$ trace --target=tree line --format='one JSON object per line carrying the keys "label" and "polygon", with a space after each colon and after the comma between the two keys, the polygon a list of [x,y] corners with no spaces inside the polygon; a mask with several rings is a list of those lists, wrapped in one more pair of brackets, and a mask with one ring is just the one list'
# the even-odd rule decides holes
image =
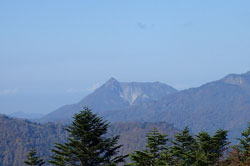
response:
{"label": "tree line", "polygon": [[109,127],[109,123],[94,113],[89,108],[85,108],[79,113],[74,115],[72,124],[66,128],[69,135],[67,142],[62,144],[56,143],[52,150],[53,154],[47,163],[39,157],[35,149],[33,149],[28,153],[26,161],[24,162],[26,165],[39,166],[47,165],[64,166],[114,166],[118,165],[133,166],[250,166],[250,123],[246,130],[242,132],[241,137],[238,144],[233,146],[229,146],[230,143],[227,137],[227,131],[219,129],[212,135],[206,132],[201,132],[196,135],[192,135],[188,127],[176,134],[173,140],[170,140],[167,135],[162,134],[155,128],[147,134],[146,139],[147,141],[145,149],[140,151],[135,151],[127,155],[119,155],[119,149],[123,146],[118,144],[119,136],[109,137],[105,136]]}

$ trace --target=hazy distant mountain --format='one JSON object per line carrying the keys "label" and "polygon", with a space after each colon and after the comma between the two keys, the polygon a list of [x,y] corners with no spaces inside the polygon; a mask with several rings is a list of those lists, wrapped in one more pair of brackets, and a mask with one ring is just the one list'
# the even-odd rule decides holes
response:
{"label": "hazy distant mountain", "polygon": [[[46,160],[51,156],[51,150],[56,142],[62,143],[66,140],[67,134],[64,129],[65,127],[58,124],[51,123],[40,125],[42,124],[33,123],[26,120],[10,118],[4,115],[0,115],[0,166],[23,166],[23,162],[26,158],[28,151],[33,148],[36,148],[38,153]],[[163,134],[168,134],[171,139],[177,131],[172,125],[163,122],[153,123],[146,122],[142,123],[138,122],[132,122],[130,123],[115,123],[110,126],[108,136],[120,135],[119,144],[125,145],[120,149],[120,154],[127,154],[135,150],[141,150],[145,145],[145,136],[148,132],[154,128],[158,128]]]}
{"label": "hazy distant mountain", "polygon": [[93,111],[99,113],[120,109],[125,109],[131,106],[142,105],[146,103],[154,102],[169,94],[177,92],[177,90],[165,84],[158,82],[149,83],[129,82],[131,83],[123,82],[119,82],[115,79],[111,77],[106,83],[89,95],[87,96],[79,102],[75,104],[70,105],[66,105],[58,109],[42,118],[40,122],[56,121],[60,121],[65,122],[70,120],[73,114],[74,114],[81,110],[85,106],[91,107]]}
{"label": "hazy distant mountain", "polygon": [[147,122],[154,122],[165,121],[174,125],[178,128],[182,128],[188,126],[195,132],[202,130],[205,130],[213,132],[219,128],[230,130],[230,136],[233,137],[238,136],[240,131],[242,131],[250,120],[250,72],[243,74],[231,74],[217,81],[208,83],[196,88],[193,88],[177,92],[172,88],[166,85],[159,83],[120,83],[114,79],[111,79],[101,87],[78,103],[73,105],[65,106],[46,116],[43,120],[48,121],[69,119],[82,105],[92,106],[93,110],[97,111],[108,120],[112,122],[142,121]]}
{"label": "hazy distant mountain", "polygon": [[27,119],[33,120],[42,118],[44,115],[43,114],[35,113],[27,113],[20,111],[19,112],[15,112],[8,115],[10,117],[16,118]]}
{"label": "hazy distant mountain", "polygon": [[233,137],[237,136],[247,124],[250,120],[250,72],[243,74],[232,74],[225,77],[220,80],[205,84],[199,87],[181,91],[166,96],[160,100],[145,106],[134,106],[121,110],[115,110],[104,115],[109,121],[165,121],[174,124],[176,128],[181,128],[188,126],[195,132],[202,130],[214,131],[219,128],[231,130],[229,134]]}

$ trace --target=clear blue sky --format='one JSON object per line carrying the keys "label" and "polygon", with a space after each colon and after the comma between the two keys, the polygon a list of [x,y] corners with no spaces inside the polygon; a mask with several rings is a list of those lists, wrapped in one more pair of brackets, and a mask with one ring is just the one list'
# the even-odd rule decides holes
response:
{"label": "clear blue sky", "polygon": [[181,89],[198,86],[204,83],[218,79],[230,73],[242,73],[250,70],[250,0],[211,0],[207,1],[195,0],[72,0],[0,0],[0,112],[12,112],[16,111],[35,112],[49,112],[61,105],[74,102],[90,92],[92,88],[104,82],[112,76],[121,81],[160,81]]}

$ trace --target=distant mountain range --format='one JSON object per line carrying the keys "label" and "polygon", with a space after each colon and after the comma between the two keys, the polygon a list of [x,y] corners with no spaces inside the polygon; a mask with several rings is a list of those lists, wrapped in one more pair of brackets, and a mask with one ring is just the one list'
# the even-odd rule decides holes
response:
{"label": "distant mountain range", "polygon": [[7,115],[10,117],[24,119],[34,120],[42,118],[44,115],[43,114],[35,113],[27,113],[20,111],[19,112],[15,112]]}
{"label": "distant mountain range", "polygon": [[50,113],[41,119],[41,122],[53,122],[55,121],[66,122],[70,121],[72,116],[76,113],[80,111],[84,106],[90,107],[95,113],[100,113],[100,114],[109,112],[109,111],[121,109],[126,109],[132,106],[137,106],[154,102],[169,94],[178,92],[172,87],[165,84],[158,82],[148,83],[130,82],[132,83],[123,82],[119,82],[115,79],[111,77],[106,83],[89,95],[84,98],[79,102],[75,104],[63,106],[51,113]]}
{"label": "distant mountain range", "polygon": [[230,130],[230,136],[234,137],[238,136],[240,131],[245,127],[250,119],[250,72],[242,74],[231,74],[219,80],[208,83],[196,88],[179,91],[167,85],[158,82],[152,83],[121,83],[112,78],[102,86],[92,93],[76,104],[64,106],[49,114],[41,119],[42,122],[55,121],[68,122],[73,114],[79,111],[84,106],[89,106],[96,112],[102,115],[108,120],[112,122],[142,121],[147,122],[156,122],[165,121],[174,124],[176,128],[181,128],[188,126],[195,132],[202,130],[206,130],[212,132],[219,128]]}
{"label": "distant mountain range", "polygon": [[113,111],[105,114],[105,116],[108,120],[115,121],[165,121],[173,124],[180,129],[188,125],[194,133],[203,130],[213,132],[219,128],[230,130],[229,134],[231,138],[237,137],[241,131],[245,128],[250,119],[250,72],[243,74],[231,74],[217,81],[211,82],[196,88],[180,91],[177,93],[170,94],[157,101],[146,106],[136,106],[125,109]]}

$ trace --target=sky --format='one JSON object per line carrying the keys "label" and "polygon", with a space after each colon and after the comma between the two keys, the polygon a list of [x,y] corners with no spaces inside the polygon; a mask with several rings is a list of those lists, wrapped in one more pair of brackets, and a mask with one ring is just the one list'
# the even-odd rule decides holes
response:
{"label": "sky", "polygon": [[207,82],[217,80],[231,73],[243,73],[250,70],[250,0],[212,0],[206,1],[196,0],[90,0],[0,0],[0,113],[8,113],[20,111],[26,112],[47,113],[65,104],[70,104],[78,101],[113,76],[120,81],[137,81],[144,82],[159,81],[180,89],[184,89],[199,86]]}

